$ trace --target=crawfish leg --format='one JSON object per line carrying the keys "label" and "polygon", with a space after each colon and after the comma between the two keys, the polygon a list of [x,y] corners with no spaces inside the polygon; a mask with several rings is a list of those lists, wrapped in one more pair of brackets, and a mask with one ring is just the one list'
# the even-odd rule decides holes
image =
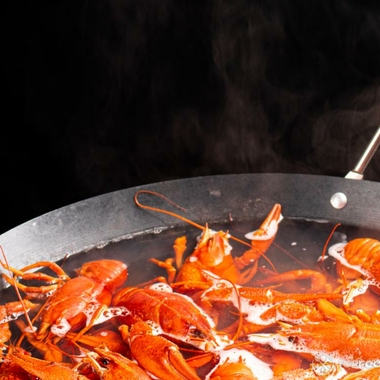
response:
{"label": "crawfish leg", "polygon": [[167,273],[167,281],[169,284],[173,283],[174,279],[175,279],[176,271],[175,267],[173,265],[173,259],[171,258],[166,259],[165,261],[161,261],[154,258],[150,258],[150,261],[162,268],[166,269]]}
{"label": "crawfish leg", "polygon": [[298,280],[310,279],[311,283],[310,287],[309,292],[316,292],[324,290],[326,285],[326,277],[321,273],[317,271],[304,269],[295,270],[286,272],[280,274],[274,275],[265,279],[255,282],[255,285],[279,284],[291,281]]}
{"label": "crawfish leg", "polygon": [[[10,285],[15,286],[27,294],[32,295],[28,298],[41,298],[44,296],[49,295],[57,289],[63,281],[67,281],[71,279],[56,263],[45,261],[33,263],[21,269],[17,269],[7,265],[0,260],[0,264],[6,269],[12,273],[10,277],[3,272],[2,276]],[[21,284],[14,279],[12,275],[21,278],[26,281],[30,280],[43,281],[49,284],[49,285],[37,287],[31,287]],[[54,277],[40,272],[28,272],[29,270],[42,267],[47,267],[57,274],[58,277]]]}
{"label": "crawfish leg", "polygon": [[[13,268],[0,261],[0,264],[6,269],[12,272],[13,274],[26,280],[38,280],[45,281],[51,283],[57,283],[61,281],[68,281],[70,278],[59,265],[54,262],[46,261],[42,261],[34,263],[20,269]],[[46,274],[39,272],[35,272],[27,273],[32,269],[39,268],[44,267],[51,269],[59,278],[50,276]]]}
{"label": "crawfish leg", "polygon": [[15,286],[17,286],[17,288],[27,294],[26,299],[30,298],[34,298],[37,299],[46,297],[50,295],[58,289],[59,285],[57,284],[52,284],[47,286],[33,287],[27,286],[20,283],[3,273],[2,275],[5,281],[6,280],[10,285]]}
{"label": "crawfish leg", "polygon": [[11,333],[8,323],[2,323],[4,324],[0,324],[0,358],[1,356],[1,351],[6,348],[6,347],[5,343],[10,339],[12,334]]}
{"label": "crawfish leg", "polygon": [[176,239],[175,240],[173,247],[175,255],[175,261],[177,269],[178,269],[182,266],[183,262],[183,257],[185,252],[187,248],[187,240],[185,236],[181,236]]}

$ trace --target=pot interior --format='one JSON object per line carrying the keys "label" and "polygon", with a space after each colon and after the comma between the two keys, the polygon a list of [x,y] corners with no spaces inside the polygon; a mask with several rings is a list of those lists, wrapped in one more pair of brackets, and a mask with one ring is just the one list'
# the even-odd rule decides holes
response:
{"label": "pot interior", "polygon": [[[58,262],[70,276],[75,276],[75,269],[79,268],[83,263],[104,258],[121,260],[127,264],[129,276],[126,285],[135,286],[160,276],[166,277],[166,271],[150,261],[152,257],[162,261],[174,255],[173,244],[176,238],[183,235],[187,237],[187,247],[186,256],[190,254],[195,247],[202,231],[192,226],[182,226],[167,229],[157,233],[149,233],[116,242],[111,243],[99,248],[95,248],[72,255]],[[266,277],[265,270],[275,270],[279,273],[295,269],[316,269],[329,272],[334,275],[335,267],[333,258],[327,258],[322,264],[317,260],[322,254],[324,247],[335,224],[327,222],[320,222],[297,219],[285,218],[281,221],[276,238],[266,255],[259,260],[259,270],[250,285],[255,286],[255,281]],[[339,242],[356,238],[368,237],[380,240],[380,231],[342,224],[336,228],[329,242],[329,246]],[[208,226],[215,231],[221,230],[228,231],[232,235],[250,243],[244,236],[247,232],[257,229],[260,225],[261,220],[221,223],[212,223]],[[230,239],[230,244],[233,248],[232,255],[239,256],[249,247]],[[14,290],[8,287],[0,293],[4,302],[14,298]],[[309,284],[305,281],[300,285],[306,289]]]}

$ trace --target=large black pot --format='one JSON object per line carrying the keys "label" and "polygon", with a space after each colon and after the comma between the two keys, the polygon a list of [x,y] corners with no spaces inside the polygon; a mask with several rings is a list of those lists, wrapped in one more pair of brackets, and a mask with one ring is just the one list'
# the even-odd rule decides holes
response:
{"label": "large black pot", "polygon": [[[245,229],[256,229],[274,203],[280,203],[283,208],[284,221],[279,228],[286,238],[281,243],[288,249],[289,243],[307,239],[316,244],[313,255],[319,255],[332,225],[339,222],[343,226],[338,230],[348,235],[348,239],[358,236],[370,235],[380,239],[380,183],[322,176],[275,174],[239,174],[193,178],[159,183],[113,192],[79,202],[48,213],[25,223],[7,232],[0,236],[0,243],[12,266],[20,267],[33,262],[43,260],[58,261],[68,254],[99,251],[102,258],[106,255],[117,255],[112,251],[122,252],[123,259],[129,264],[154,256],[166,257],[171,255],[170,246],[160,249],[158,243],[182,233],[182,228],[197,230],[180,220],[166,215],[144,210],[134,204],[134,194],[141,188],[157,191],[186,209],[178,213],[201,224],[209,223],[210,226],[224,224],[226,229],[234,230],[235,226],[246,223]],[[159,198],[142,194],[139,199],[144,203],[177,211]],[[334,208],[330,201],[332,196],[340,192],[347,196],[347,204],[341,209]],[[287,231],[289,222],[306,223],[308,228],[303,225],[295,230]],[[151,251],[145,252],[141,247],[154,237]],[[122,241],[129,242],[124,248],[109,243]],[[86,260],[91,259],[91,255],[87,253]],[[232,215],[233,226],[230,221]]]}

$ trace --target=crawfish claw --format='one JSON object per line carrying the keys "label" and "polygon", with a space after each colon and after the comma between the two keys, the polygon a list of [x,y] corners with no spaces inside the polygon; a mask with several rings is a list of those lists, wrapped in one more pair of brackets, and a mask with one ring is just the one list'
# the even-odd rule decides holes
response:
{"label": "crawfish claw", "polygon": [[153,329],[147,322],[138,322],[132,326],[129,337],[132,354],[134,358],[139,364],[145,370],[163,380],[200,380],[194,369],[190,367],[179,351],[178,346],[161,336],[154,335]]}
{"label": "crawfish claw", "polygon": [[278,228],[278,224],[280,223],[283,218],[281,211],[282,208],[280,204],[275,204],[260,227],[260,228],[254,231],[245,234],[245,238],[252,240],[269,240],[275,237]]}

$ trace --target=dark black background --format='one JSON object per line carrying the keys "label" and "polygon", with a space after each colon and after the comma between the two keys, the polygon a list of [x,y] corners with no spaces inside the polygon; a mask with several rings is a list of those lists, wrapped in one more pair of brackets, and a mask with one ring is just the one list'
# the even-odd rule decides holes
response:
{"label": "dark black background", "polygon": [[[0,233],[41,214],[80,200],[110,191],[151,182],[202,175],[250,172],[271,172],[306,173],[344,176],[354,165],[380,122],[380,6],[377,1],[285,0],[260,1],[194,0],[114,0],[82,1],[13,3],[2,13],[3,37],[3,111],[1,155],[2,169],[2,206]],[[380,181],[380,151],[366,170],[366,179]]]}

